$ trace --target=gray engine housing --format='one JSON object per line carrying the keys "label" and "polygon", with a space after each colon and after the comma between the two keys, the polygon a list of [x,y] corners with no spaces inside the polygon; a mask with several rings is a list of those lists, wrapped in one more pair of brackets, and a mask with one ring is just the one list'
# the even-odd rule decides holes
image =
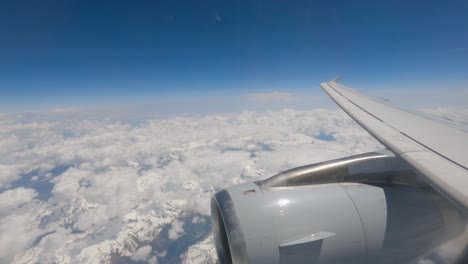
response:
{"label": "gray engine housing", "polygon": [[464,219],[452,205],[428,186],[418,179],[409,167],[389,151],[369,153],[332,161],[301,167],[281,173],[263,181],[243,184],[216,193],[212,200],[212,214],[215,242],[220,263],[406,263],[417,260],[441,244],[462,233],[466,225]]}

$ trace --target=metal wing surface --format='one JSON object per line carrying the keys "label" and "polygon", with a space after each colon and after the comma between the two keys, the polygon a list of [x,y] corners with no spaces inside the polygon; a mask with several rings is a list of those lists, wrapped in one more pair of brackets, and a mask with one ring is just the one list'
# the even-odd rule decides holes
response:
{"label": "metal wing surface", "polygon": [[463,129],[448,125],[423,116],[400,109],[391,105],[386,101],[370,97],[360,92],[343,85],[335,81],[320,84],[322,88],[344,111],[379,141],[407,162],[418,172],[438,191],[464,210],[468,211],[468,133]]}

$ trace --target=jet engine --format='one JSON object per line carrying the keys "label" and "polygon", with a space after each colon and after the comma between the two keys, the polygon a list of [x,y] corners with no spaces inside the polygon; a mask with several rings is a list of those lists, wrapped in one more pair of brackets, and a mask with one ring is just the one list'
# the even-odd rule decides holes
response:
{"label": "jet engine", "polygon": [[301,167],[283,172],[262,181],[243,184],[219,191],[212,198],[211,205],[213,229],[216,248],[220,263],[400,263],[416,262],[423,259],[446,243],[458,238],[465,232],[466,224],[464,216],[448,201],[420,179],[410,167],[391,152],[385,151],[363,154]]}

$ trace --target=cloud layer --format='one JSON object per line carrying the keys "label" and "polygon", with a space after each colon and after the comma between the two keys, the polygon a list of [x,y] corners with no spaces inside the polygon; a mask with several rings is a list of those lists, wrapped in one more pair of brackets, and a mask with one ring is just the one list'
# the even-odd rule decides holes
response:
{"label": "cloud layer", "polygon": [[252,102],[266,103],[271,102],[288,102],[293,100],[293,95],[289,93],[279,92],[273,92],[269,93],[256,93],[248,94],[248,100]]}
{"label": "cloud layer", "polygon": [[214,192],[231,185],[267,177],[289,168],[353,154],[376,150],[383,147],[340,110],[315,109],[310,111],[285,110],[276,112],[268,111],[194,117],[177,117],[149,120],[136,124],[108,120],[64,119],[25,121],[13,115],[1,115],[0,123],[0,262],[27,263],[91,263],[110,262],[121,259],[130,262],[144,261],[158,264],[174,259],[195,263],[208,263],[214,261],[214,251],[209,234],[209,199]]}

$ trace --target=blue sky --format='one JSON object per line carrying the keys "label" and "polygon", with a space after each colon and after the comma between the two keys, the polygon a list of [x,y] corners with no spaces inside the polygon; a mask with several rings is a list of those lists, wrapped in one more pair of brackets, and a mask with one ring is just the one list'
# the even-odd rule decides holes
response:
{"label": "blue sky", "polygon": [[94,103],[168,97],[215,94],[228,96],[254,92],[289,91],[304,91],[308,89],[319,89],[317,84],[343,74],[345,83],[358,88],[384,87],[410,87],[415,84],[414,89],[422,89],[427,86],[467,87],[468,80],[468,1],[266,1],[21,1],[1,2],[0,7],[0,104],[3,111],[46,104],[50,106],[68,104],[72,105],[87,101]]}

